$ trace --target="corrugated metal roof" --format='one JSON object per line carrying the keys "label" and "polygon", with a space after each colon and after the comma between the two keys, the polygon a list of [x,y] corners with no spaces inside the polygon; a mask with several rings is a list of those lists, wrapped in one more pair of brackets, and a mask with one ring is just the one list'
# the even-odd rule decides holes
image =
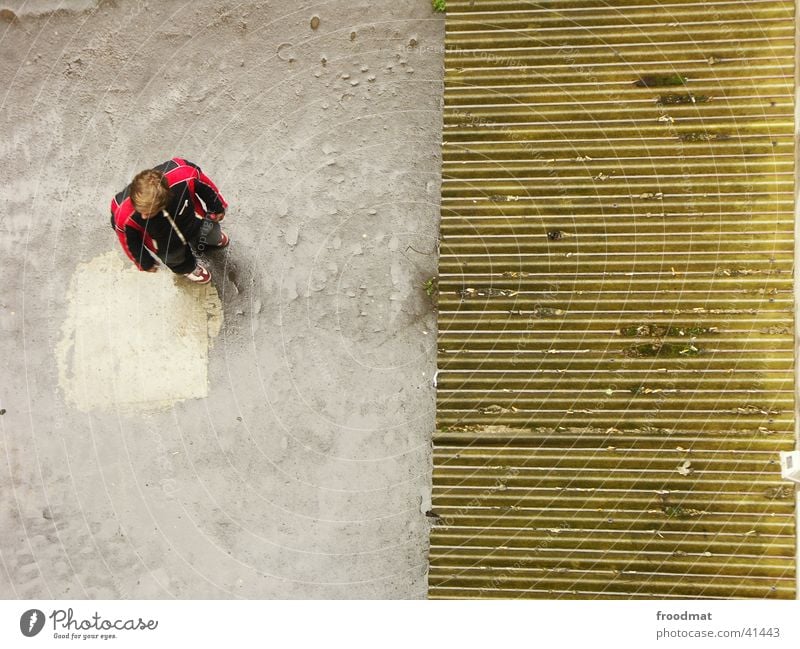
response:
{"label": "corrugated metal roof", "polygon": [[544,0],[448,0],[439,311],[438,417],[434,445],[433,512],[429,579],[430,597],[791,598],[795,596],[795,490],[781,481],[776,452],[794,448],[793,337],[794,173],[794,3],[769,0],[699,3],[692,0]]}

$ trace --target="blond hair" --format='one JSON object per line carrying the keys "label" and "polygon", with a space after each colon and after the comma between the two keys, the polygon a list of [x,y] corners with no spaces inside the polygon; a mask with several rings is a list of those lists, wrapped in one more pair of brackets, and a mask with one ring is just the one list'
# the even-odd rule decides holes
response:
{"label": "blond hair", "polygon": [[169,197],[169,188],[164,173],[151,169],[142,171],[135,176],[131,184],[130,195],[134,208],[142,214],[153,214],[162,210],[167,204]]}

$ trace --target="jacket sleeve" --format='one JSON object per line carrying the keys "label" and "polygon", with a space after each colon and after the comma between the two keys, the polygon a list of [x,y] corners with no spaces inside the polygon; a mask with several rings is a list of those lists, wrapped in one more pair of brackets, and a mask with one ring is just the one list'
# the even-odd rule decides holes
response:
{"label": "jacket sleeve", "polygon": [[209,213],[219,213],[224,212],[228,205],[216,186],[210,178],[204,174],[199,166],[188,161],[183,161],[188,165],[194,168],[196,172],[194,183],[195,192],[204,203]]}
{"label": "jacket sleeve", "polygon": [[126,227],[123,232],[119,233],[121,242],[125,251],[140,270],[147,271],[151,269],[155,264],[154,260],[144,244],[144,240],[140,232],[130,227]]}

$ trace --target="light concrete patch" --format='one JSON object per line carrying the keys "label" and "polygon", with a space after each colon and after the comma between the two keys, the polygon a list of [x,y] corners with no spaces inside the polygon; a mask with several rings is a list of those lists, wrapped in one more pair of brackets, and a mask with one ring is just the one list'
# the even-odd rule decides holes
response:
{"label": "light concrete patch", "polygon": [[96,409],[115,410],[162,409],[182,400],[207,397],[208,391],[208,351],[210,342],[219,332],[222,322],[222,310],[219,297],[213,285],[201,286],[190,284],[163,268],[158,273],[142,273],[113,250],[78,266],[69,285],[66,316],[57,350],[60,386],[68,402],[85,412]]}

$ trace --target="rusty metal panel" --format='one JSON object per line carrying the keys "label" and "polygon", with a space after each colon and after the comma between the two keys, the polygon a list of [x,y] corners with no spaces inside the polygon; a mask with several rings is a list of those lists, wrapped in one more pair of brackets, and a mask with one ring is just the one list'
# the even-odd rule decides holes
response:
{"label": "rusty metal panel", "polygon": [[774,0],[721,1],[669,0],[448,0],[439,299],[439,357],[429,584],[430,597],[649,598],[795,598],[795,491],[780,480],[777,452],[795,447],[793,371],[794,139],[794,3]]}

